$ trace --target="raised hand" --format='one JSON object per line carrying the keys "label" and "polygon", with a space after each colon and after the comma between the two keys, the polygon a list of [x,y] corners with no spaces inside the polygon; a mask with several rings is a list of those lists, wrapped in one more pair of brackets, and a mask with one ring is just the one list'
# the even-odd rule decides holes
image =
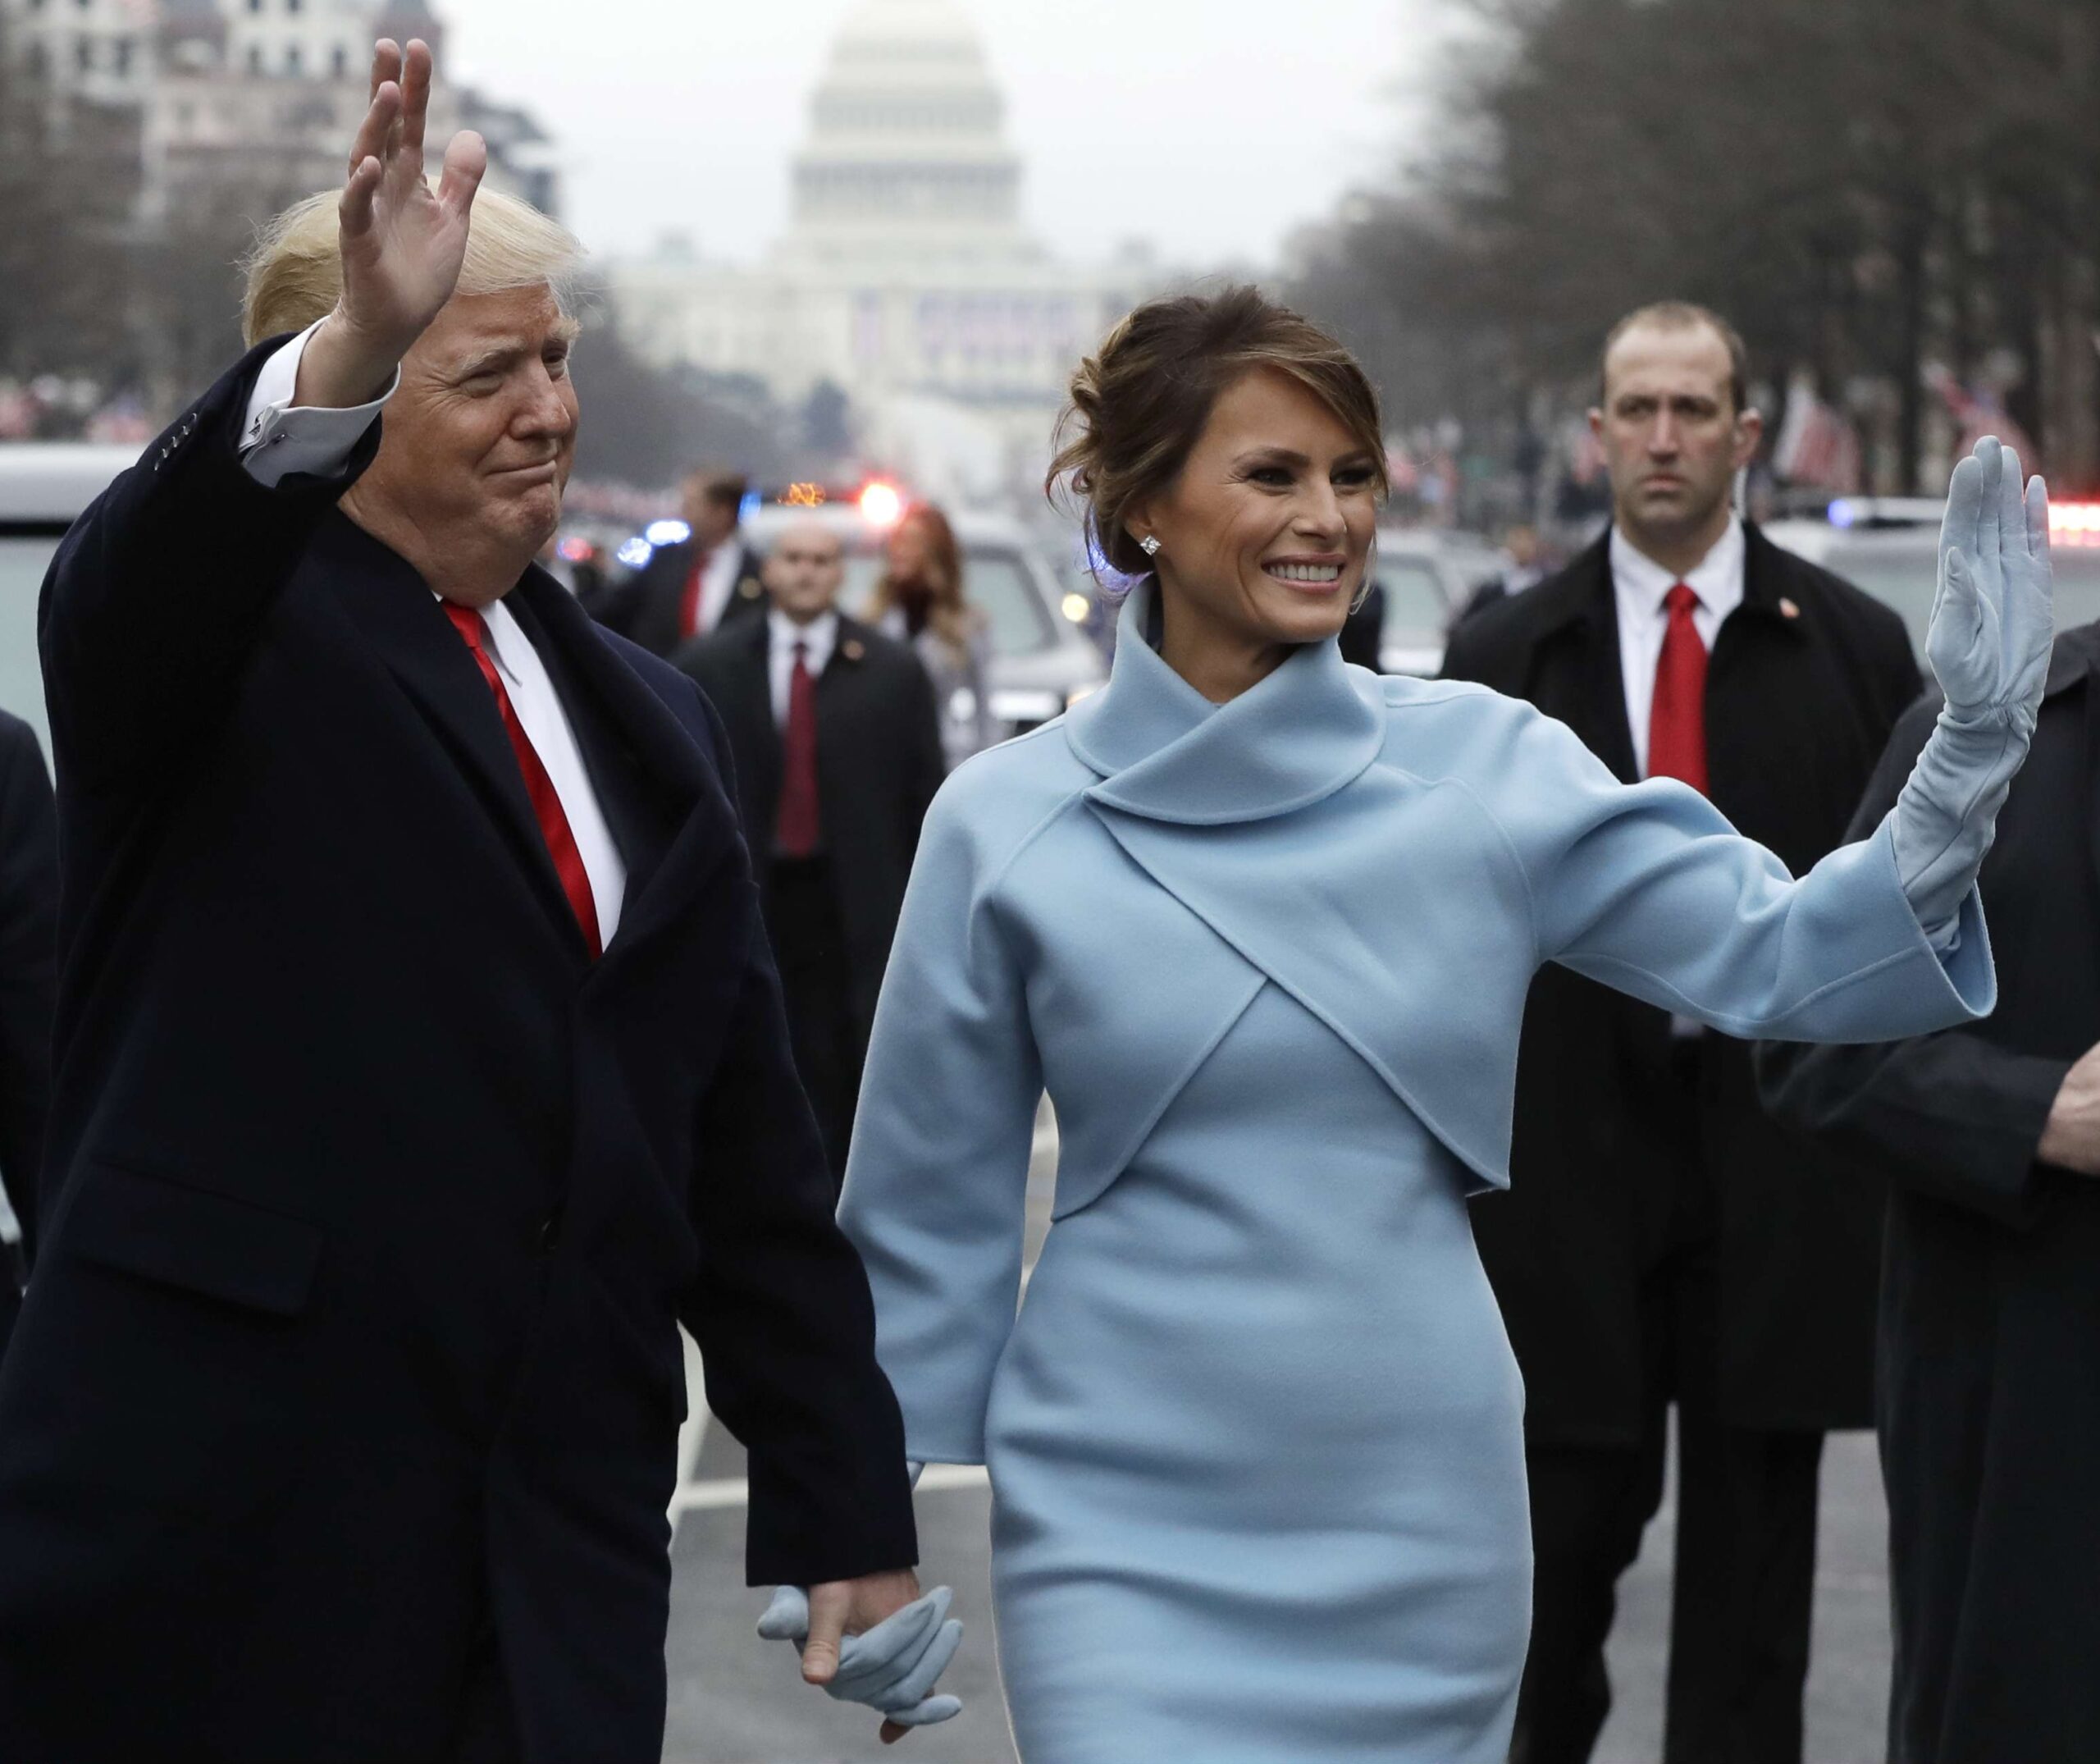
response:
{"label": "raised hand", "polygon": [[1954,473],[1941,536],[1939,583],[1926,647],[1947,703],[1889,818],[1898,875],[1922,927],[1946,950],[1967,892],[1993,838],[1996,817],[2023,759],[2036,723],[2053,638],[2047,492],[2040,479],[2024,487],[2018,455],[1988,436]]}
{"label": "raised hand", "polygon": [[1940,540],[1938,583],[1928,642],[1928,656],[1953,716],[1967,724],[2024,715],[2031,730],[2048,663],[2053,630],[2048,496],[2041,478],[2024,483],[2018,455],[1988,436],[1953,473]]}
{"label": "raised hand", "polygon": [[366,402],[384,390],[402,359],[451,298],[459,281],[469,234],[473,200],[486,168],[486,147],[479,135],[463,131],[448,145],[436,189],[431,188],[425,167],[425,138],[433,73],[432,53],[421,40],[410,41],[405,53],[389,39],[375,47],[369,107],[354,144],[339,209],[343,289],[336,309],[309,345],[299,376],[300,402],[347,406]]}

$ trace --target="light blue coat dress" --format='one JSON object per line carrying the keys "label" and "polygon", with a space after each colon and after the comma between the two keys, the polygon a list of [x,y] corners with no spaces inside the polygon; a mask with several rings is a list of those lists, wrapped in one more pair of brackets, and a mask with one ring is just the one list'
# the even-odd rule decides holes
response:
{"label": "light blue coat dress", "polygon": [[[1204,701],[1143,641],[1144,590],[1127,610],[1110,686],[1058,722],[975,758],[950,779],[929,818],[876,1021],[842,1213],[873,1280],[881,1360],[897,1391],[913,1458],[990,1466],[998,1646],[1025,1764],[1501,1764],[1527,1645],[1531,1573],[1518,1377],[1470,1237],[1467,1195],[1505,1184],[1519,1021],[1532,973],[1550,960],[1738,1036],[1885,1041],[1987,1013],[1994,977],[1973,890],[1950,954],[1936,956],[1904,898],[1888,828],[1796,880],[1691,790],[1670,781],[1622,787],[1564,725],[1477,686],[1373,677],[1314,645],[1222,709]],[[1062,1133],[1052,1227],[1016,1320],[1031,1126],[1047,1087]]]}

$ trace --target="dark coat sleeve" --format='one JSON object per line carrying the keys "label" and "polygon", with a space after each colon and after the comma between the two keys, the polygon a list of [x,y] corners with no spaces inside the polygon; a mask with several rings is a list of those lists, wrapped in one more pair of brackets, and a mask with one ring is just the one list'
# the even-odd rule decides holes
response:
{"label": "dark coat sleeve", "polygon": [[[2036,1149],[2070,1063],[2018,1053],[1988,1040],[1987,1028],[1973,1026],[1892,1044],[1826,1047],[1764,1042],[1756,1050],[1760,1085],[1765,1106],[1779,1120],[1863,1161],[1906,1187],[1975,1209],[2008,1224],[2030,1223],[2035,1212]],[[1938,715],[1936,695],[1920,702],[1899,721],[1847,837],[1865,839],[1895,804]]]}
{"label": "dark coat sleeve", "polygon": [[915,653],[906,649],[900,658],[905,676],[909,744],[905,758],[911,780],[907,799],[911,816],[910,848],[915,851],[920,826],[947,775],[947,762],[935,692],[931,679]]}
{"label": "dark coat sleeve", "polygon": [[35,1246],[37,1182],[48,1097],[56,958],[57,850],[52,790],[34,733],[27,725],[7,718],[0,724],[0,1178],[24,1231],[25,1250],[33,1261]]}
{"label": "dark coat sleeve", "polygon": [[[691,1201],[701,1261],[682,1314],[702,1351],[709,1406],[750,1452],[746,1573],[751,1585],[816,1583],[912,1565],[917,1550],[900,1410],[874,1355],[874,1313],[865,1269],[833,1218],[833,1186],[815,1120],[793,1069],[780,987],[765,935],[751,936],[739,999],[699,1124],[699,1163]],[[696,690],[727,783],[727,741],[719,717]]]}
{"label": "dark coat sleeve", "polygon": [[377,452],[380,424],[375,420],[340,478],[293,476],[275,488],[262,486],[241,464],[240,448],[249,399],[262,366],[285,338],[260,345],[217,383],[81,516],[60,547],[44,584],[39,634],[55,747],[66,771],[91,784],[174,763],[225,713],[264,622],[322,521]]}

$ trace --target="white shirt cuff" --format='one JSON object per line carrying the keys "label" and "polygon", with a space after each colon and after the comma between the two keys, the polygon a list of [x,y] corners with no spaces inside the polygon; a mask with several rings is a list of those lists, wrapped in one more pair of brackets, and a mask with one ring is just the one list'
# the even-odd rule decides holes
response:
{"label": "white shirt cuff", "polygon": [[340,477],[345,473],[358,446],[399,385],[399,371],[381,399],[362,406],[343,409],[294,406],[299,371],[306,345],[318,327],[318,322],[281,347],[265,363],[250,398],[242,433],[240,455],[245,469],[260,484],[272,489],[290,476]]}

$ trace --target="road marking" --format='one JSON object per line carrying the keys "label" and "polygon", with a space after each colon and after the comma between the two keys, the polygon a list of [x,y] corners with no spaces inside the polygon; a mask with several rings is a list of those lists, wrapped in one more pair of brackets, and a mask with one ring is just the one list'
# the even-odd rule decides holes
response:
{"label": "road marking", "polygon": [[[670,1508],[673,1519],[685,1512],[729,1509],[747,1506],[749,1498],[748,1484],[742,1478],[689,1482],[679,1489]],[[918,1486],[918,1493],[956,1492],[989,1488],[988,1474],[981,1466],[934,1465],[926,1468]]]}

